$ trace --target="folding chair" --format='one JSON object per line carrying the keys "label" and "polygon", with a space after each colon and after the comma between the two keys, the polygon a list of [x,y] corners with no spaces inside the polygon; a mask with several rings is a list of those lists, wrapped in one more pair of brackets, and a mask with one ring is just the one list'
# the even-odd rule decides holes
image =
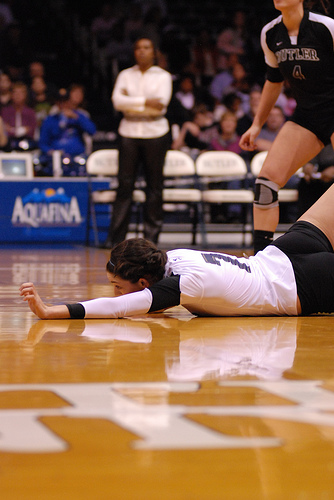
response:
{"label": "folding chair", "polygon": [[[196,160],[196,170],[201,182],[202,188],[202,199],[204,206],[209,207],[210,205],[225,204],[240,204],[242,208],[241,228],[243,235],[243,243],[245,240],[246,226],[248,218],[249,209],[253,202],[254,196],[252,190],[247,187],[246,183],[248,176],[248,172],[246,163],[242,157],[236,153],[227,151],[210,151],[200,154]],[[210,187],[209,183],[216,183],[232,181],[233,180],[239,180],[242,187],[237,189],[217,188]],[[224,224],[224,230],[229,233],[232,229],[232,224]],[[220,230],[223,230],[223,225],[219,224]]]}
{"label": "folding chair", "polygon": [[[199,187],[196,172],[195,164],[193,160],[187,153],[176,150],[169,150],[166,155],[163,172],[164,176],[163,203],[164,212],[166,218],[167,213],[173,213],[173,217],[179,219],[186,211],[191,224],[192,245],[196,245],[197,228],[199,227],[203,245],[206,245],[206,236],[202,203],[201,191]],[[179,223],[181,231],[184,232],[185,224]]]}
{"label": "folding chair", "polygon": [[[87,159],[86,168],[88,179],[88,191],[89,195],[86,234],[86,243],[88,246],[90,239],[90,229],[93,228],[94,245],[99,247],[99,230],[103,230],[106,232],[109,226],[112,213],[112,205],[116,198],[118,183],[118,149],[101,149],[90,154]],[[136,207],[137,214],[136,231],[138,234],[139,230],[140,207],[145,201],[145,193],[139,189],[133,190],[133,201]]]}

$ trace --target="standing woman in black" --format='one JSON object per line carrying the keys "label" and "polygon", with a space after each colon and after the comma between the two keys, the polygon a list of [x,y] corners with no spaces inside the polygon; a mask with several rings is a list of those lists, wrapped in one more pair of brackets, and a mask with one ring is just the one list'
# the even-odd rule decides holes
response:
{"label": "standing woman in black", "polygon": [[328,16],[314,12],[317,8],[328,14],[329,0],[314,1],[292,0],[274,0],[274,6],[282,14],[262,28],[261,41],[267,67],[267,74],[258,109],[251,126],[241,137],[240,146],[245,150],[252,151],[256,150],[256,139],[270,112],[281,92],[284,81],[288,83],[297,104],[295,113],[283,126],[271,148],[256,181],[254,207],[254,253],[264,248],[272,241],[279,219],[278,192],[295,172],[317,155],[324,146],[330,143],[334,146],[334,20]]}

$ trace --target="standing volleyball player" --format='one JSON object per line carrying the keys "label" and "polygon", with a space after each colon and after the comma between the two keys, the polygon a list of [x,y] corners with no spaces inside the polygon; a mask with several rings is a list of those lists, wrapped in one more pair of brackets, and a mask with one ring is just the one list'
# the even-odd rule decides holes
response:
{"label": "standing volleyball player", "polygon": [[255,185],[254,216],[254,253],[264,248],[272,241],[279,219],[278,191],[298,169],[315,157],[324,146],[331,143],[334,147],[334,20],[328,16],[316,13],[309,10],[319,8],[328,13],[329,0],[312,1],[294,0],[274,0],[274,6],[282,14],[262,28],[261,41],[267,67],[266,81],[263,88],[259,106],[251,126],[241,137],[240,146],[245,150],[252,151],[256,150],[256,139],[269,114],[281,92],[284,80],[288,83],[297,104],[294,114],[283,126],[273,144],[264,163]]}

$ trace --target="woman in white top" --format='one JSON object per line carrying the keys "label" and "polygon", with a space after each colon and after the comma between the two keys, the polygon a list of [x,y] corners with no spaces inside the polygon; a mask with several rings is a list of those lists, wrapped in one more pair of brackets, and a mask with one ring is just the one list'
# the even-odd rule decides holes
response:
{"label": "woman in white top", "polygon": [[120,72],[116,80],[112,95],[112,101],[115,109],[123,113],[123,117],[118,130],[120,138],[119,157],[119,184],[116,201],[113,206],[113,212],[108,237],[103,247],[109,248],[125,239],[128,229],[131,214],[132,194],[141,161],[146,184],[146,201],[144,207],[144,236],[156,243],[161,229],[163,213],[162,208],[163,168],[166,153],[170,146],[169,124],[165,115],[172,93],[172,77],[170,73],[155,65],[155,48],[151,39],[143,37],[136,40],[134,54],[137,64]]}
{"label": "woman in white top", "polygon": [[124,241],[113,248],[107,266],[107,275],[114,288],[114,297],[99,298],[74,304],[46,306],[32,283],[24,283],[20,289],[20,294],[36,315],[43,319],[70,318],[116,318],[139,315],[164,309],[181,304],[193,314],[207,316],[227,316],[250,315],[254,316],[283,315],[292,316],[334,312],[334,185],[286,232],[262,251],[247,259],[216,252],[182,249],[165,252],[160,250],[150,241],[136,238]]}

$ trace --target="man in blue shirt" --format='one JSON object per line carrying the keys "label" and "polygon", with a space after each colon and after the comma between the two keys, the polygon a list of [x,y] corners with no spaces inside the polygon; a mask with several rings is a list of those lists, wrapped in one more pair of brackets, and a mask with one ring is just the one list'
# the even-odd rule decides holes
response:
{"label": "man in blue shirt", "polygon": [[58,97],[58,102],[59,112],[46,117],[42,124],[40,131],[39,147],[42,151],[41,162],[45,161],[49,163],[52,157],[53,151],[58,150],[70,158],[71,162],[73,161],[75,156],[81,155],[85,155],[85,148],[84,133],[92,135],[96,132],[96,127],[90,118],[84,113],[78,110],[74,110],[68,94],[65,89],[60,89]]}

